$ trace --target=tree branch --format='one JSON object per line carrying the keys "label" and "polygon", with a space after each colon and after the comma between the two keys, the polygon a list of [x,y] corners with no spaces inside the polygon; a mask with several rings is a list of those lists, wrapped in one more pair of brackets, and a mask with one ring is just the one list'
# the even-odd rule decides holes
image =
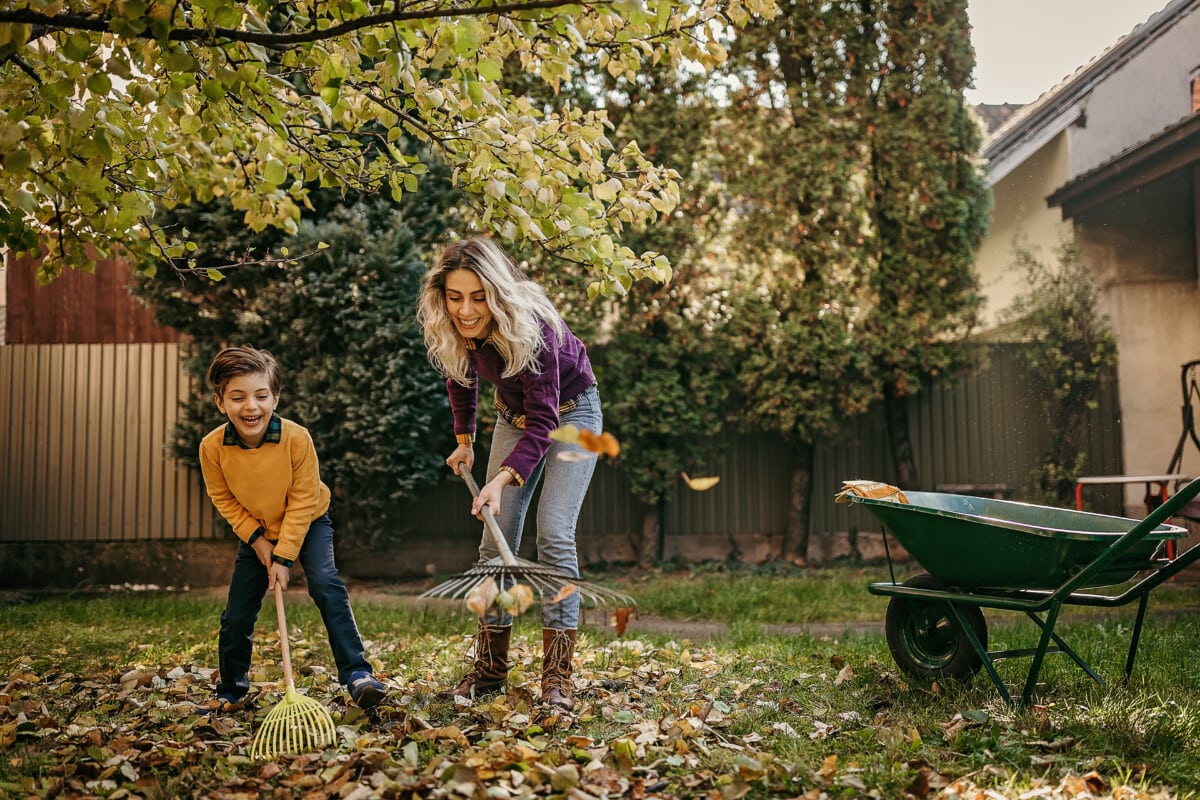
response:
{"label": "tree branch", "polygon": [[[225,28],[202,29],[183,27],[171,29],[166,38],[171,41],[187,41],[214,45],[225,42],[240,42],[256,44],[277,49],[285,49],[295,45],[332,39],[357,30],[392,23],[418,20],[506,14],[579,5],[571,0],[528,0],[524,2],[462,8],[429,8],[413,11],[396,10],[360,17],[327,28],[291,33],[274,33]],[[101,32],[111,32],[111,18],[68,13],[50,16],[28,9],[13,10],[0,10],[0,23],[28,23],[54,30],[83,30]],[[157,38],[148,30],[138,34],[138,38],[149,39]],[[590,5],[608,5],[612,0],[599,0]]]}

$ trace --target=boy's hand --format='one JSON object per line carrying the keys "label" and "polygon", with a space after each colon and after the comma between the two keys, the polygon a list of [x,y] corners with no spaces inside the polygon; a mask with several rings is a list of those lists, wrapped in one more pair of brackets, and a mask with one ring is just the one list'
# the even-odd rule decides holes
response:
{"label": "boy's hand", "polygon": [[282,590],[286,590],[288,586],[290,574],[290,570],[287,566],[277,563],[271,563],[268,572],[269,579],[268,586],[268,591],[272,591],[277,583]]}
{"label": "boy's hand", "polygon": [[271,559],[274,547],[274,543],[270,541],[264,536],[260,536],[251,545],[254,550],[260,562],[266,568],[270,570],[272,563]]}

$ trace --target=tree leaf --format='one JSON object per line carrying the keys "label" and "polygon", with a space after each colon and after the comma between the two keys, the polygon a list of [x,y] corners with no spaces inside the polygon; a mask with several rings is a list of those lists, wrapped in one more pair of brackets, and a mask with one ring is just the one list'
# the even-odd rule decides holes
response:
{"label": "tree leaf", "polygon": [[691,478],[685,473],[680,472],[680,475],[689,489],[699,492],[711,489],[717,485],[720,480],[720,476],[714,476]]}

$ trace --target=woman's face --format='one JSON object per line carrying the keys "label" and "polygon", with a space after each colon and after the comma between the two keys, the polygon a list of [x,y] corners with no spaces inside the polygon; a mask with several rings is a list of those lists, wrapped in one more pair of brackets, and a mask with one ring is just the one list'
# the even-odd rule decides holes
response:
{"label": "woman's face", "polygon": [[466,338],[486,338],[493,320],[493,315],[487,301],[483,285],[477,274],[468,269],[457,269],[446,274],[444,292],[447,311],[460,335]]}

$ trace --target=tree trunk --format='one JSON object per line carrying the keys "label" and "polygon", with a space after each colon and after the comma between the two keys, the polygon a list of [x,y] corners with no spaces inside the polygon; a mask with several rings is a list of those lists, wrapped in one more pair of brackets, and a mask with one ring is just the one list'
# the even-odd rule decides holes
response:
{"label": "tree trunk", "polygon": [[639,539],[635,544],[639,567],[649,567],[663,558],[661,515],[661,504],[652,504],[642,503],[643,511],[641,530]]}
{"label": "tree trunk", "polygon": [[1077,389],[1061,401],[1056,413],[1055,426],[1055,440],[1051,446],[1049,463],[1058,466],[1059,470],[1052,481],[1044,487],[1061,505],[1070,506],[1074,501],[1075,472],[1080,462],[1080,454],[1082,450],[1083,425],[1087,412],[1087,400],[1094,392],[1094,386],[1089,383]]}
{"label": "tree trunk", "polygon": [[895,382],[889,380],[884,383],[884,398],[886,425],[898,487],[902,489],[914,490],[918,488],[919,479],[909,432],[908,410],[906,397],[899,392]]}
{"label": "tree trunk", "polygon": [[781,555],[781,559],[802,565],[806,564],[810,535],[809,520],[811,504],[814,449],[810,443],[802,443],[794,447],[793,452],[794,457],[790,483],[789,508]]}

